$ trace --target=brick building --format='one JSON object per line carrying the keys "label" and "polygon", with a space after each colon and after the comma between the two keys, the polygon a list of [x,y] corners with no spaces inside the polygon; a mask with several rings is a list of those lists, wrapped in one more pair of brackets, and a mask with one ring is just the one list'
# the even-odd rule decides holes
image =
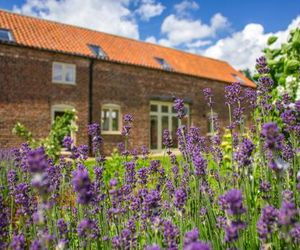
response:
{"label": "brick building", "polygon": [[254,87],[254,83],[248,79],[225,62],[143,42],[73,26],[12,13],[0,10],[0,147],[6,147],[17,146],[22,141],[11,133],[13,127],[18,120],[28,127],[33,133],[35,137],[44,137],[48,134],[52,120],[67,109],[75,109],[78,117],[77,121],[78,131],[75,136],[77,144],[89,143],[86,128],[90,122],[101,122],[102,132],[105,142],[105,151],[110,151],[121,139],[122,115],[128,113],[133,114],[135,119],[131,142],[135,146],[147,145],[154,150],[158,150],[162,148],[161,135],[162,131],[165,127],[174,132],[179,122],[172,110],[172,99],[174,95],[185,99],[188,112],[185,122],[191,125],[201,127],[203,134],[208,132],[207,116],[208,112],[202,93],[203,88],[209,87],[213,90],[215,98],[215,111],[222,122],[226,120],[226,113],[224,103],[224,86],[238,80],[245,86]]}

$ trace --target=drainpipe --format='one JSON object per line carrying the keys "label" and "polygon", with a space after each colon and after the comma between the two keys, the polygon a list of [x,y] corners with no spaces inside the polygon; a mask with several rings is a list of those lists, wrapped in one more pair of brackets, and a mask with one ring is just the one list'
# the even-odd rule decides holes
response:
{"label": "drainpipe", "polygon": [[[89,69],[89,79],[88,96],[88,125],[92,123],[93,121],[93,79],[94,63],[94,59],[92,59],[90,60]],[[90,135],[89,138],[89,154],[92,155],[92,139]]]}

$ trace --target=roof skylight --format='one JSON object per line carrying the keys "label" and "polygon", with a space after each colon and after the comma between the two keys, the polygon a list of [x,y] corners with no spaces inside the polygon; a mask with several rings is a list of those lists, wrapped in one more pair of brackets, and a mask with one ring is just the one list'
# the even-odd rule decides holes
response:
{"label": "roof skylight", "polygon": [[165,59],[157,57],[155,57],[156,61],[161,65],[163,69],[167,70],[171,70],[172,69],[170,65],[169,65]]}
{"label": "roof skylight", "polygon": [[99,58],[103,58],[107,57],[106,53],[104,51],[100,46],[96,45],[88,45],[88,46],[93,54],[97,57]]}
{"label": "roof skylight", "polygon": [[243,83],[244,83],[244,80],[242,78],[235,74],[232,74],[232,75],[238,82]]}
{"label": "roof skylight", "polygon": [[1,29],[0,27],[0,40],[3,41],[13,41],[13,37],[11,31],[6,29]]}

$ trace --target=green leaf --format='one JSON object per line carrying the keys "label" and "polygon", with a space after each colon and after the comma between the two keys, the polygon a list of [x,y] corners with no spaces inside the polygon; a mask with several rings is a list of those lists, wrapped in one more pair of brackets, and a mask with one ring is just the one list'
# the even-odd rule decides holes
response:
{"label": "green leaf", "polygon": [[293,73],[298,70],[300,66],[300,62],[298,60],[292,59],[287,61],[286,61],[284,69],[284,71],[286,74],[290,74]]}
{"label": "green leaf", "polygon": [[278,38],[279,37],[274,36],[270,36],[268,39],[267,43],[269,46],[276,42]]}

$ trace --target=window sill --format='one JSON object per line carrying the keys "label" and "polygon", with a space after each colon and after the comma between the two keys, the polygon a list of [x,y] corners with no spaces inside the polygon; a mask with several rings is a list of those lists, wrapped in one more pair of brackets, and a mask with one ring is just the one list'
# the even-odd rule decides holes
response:
{"label": "window sill", "polygon": [[121,132],[119,131],[101,131],[101,134],[104,135],[121,135]]}
{"label": "window sill", "polygon": [[76,85],[76,82],[72,82],[58,81],[52,81],[53,84],[58,84],[71,85]]}

